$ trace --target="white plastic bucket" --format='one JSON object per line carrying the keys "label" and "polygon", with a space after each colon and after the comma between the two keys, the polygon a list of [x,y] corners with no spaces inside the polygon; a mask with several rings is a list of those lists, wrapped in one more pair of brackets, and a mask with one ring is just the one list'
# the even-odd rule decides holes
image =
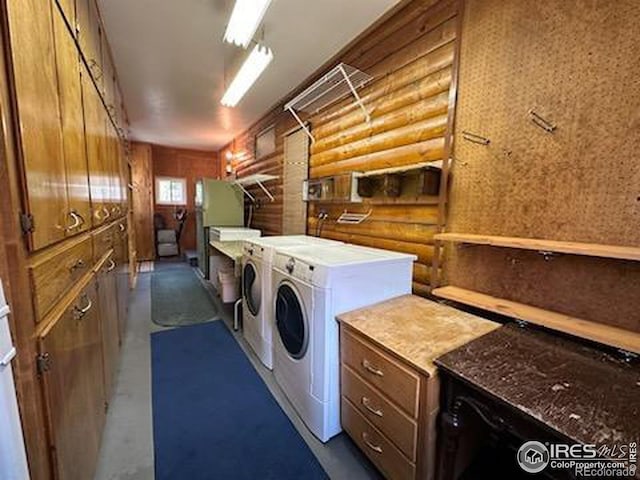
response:
{"label": "white plastic bucket", "polygon": [[220,288],[219,292],[223,302],[226,303],[230,303],[236,301],[239,297],[239,279],[235,275],[234,268],[222,268],[218,273],[218,279],[220,284]]}

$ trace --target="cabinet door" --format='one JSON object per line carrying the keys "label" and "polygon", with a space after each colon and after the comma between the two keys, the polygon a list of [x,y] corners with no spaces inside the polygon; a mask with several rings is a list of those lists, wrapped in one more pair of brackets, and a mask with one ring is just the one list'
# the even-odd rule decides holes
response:
{"label": "cabinet door", "polygon": [[95,282],[92,282],[78,298],[74,304],[40,340],[39,351],[49,357],[49,368],[42,376],[51,433],[51,448],[55,458],[56,478],[68,480],[84,480],[93,478],[105,416],[105,400],[103,378],[101,329]]}
{"label": "cabinet door", "polygon": [[110,215],[107,205],[108,197],[108,182],[104,166],[104,124],[102,116],[102,105],[97,92],[91,80],[87,75],[82,75],[83,101],[85,123],[86,145],[92,213],[92,217],[94,226],[103,224]]}
{"label": "cabinet door", "polygon": [[96,81],[100,88],[102,74],[100,33],[98,9],[94,0],[77,0],[76,6],[78,30],[78,39],[82,52],[89,67],[91,75]]}
{"label": "cabinet door", "polygon": [[107,106],[109,115],[113,117],[115,113],[114,84],[114,69],[110,54],[110,50],[107,41],[106,35],[102,31],[101,40],[102,64],[103,73],[102,90],[104,101]]}
{"label": "cabinet door", "polygon": [[75,0],[56,0],[66,20],[71,27],[74,36],[75,35],[77,26],[76,21],[76,4]]}
{"label": "cabinet door", "polygon": [[81,76],[81,67],[80,60],[74,40],[70,35],[60,12],[53,12],[57,67],[60,90],[59,90],[62,124],[64,157],[66,170],[69,215],[67,233],[71,235],[87,230],[91,227],[92,218],[90,201],[82,100]]}
{"label": "cabinet door", "polygon": [[111,398],[113,385],[119,356],[120,344],[117,291],[116,262],[113,256],[107,262],[98,276],[99,288],[99,300],[100,314],[102,326],[102,345],[104,377],[104,389],[107,401]]}
{"label": "cabinet door", "polygon": [[68,210],[66,188],[66,178],[58,97],[58,87],[52,26],[52,5],[50,0],[22,0],[7,2],[10,41],[17,112],[23,173],[26,183],[26,203],[28,211],[33,217],[33,230],[30,234],[30,248],[38,249],[65,238],[66,217]]}

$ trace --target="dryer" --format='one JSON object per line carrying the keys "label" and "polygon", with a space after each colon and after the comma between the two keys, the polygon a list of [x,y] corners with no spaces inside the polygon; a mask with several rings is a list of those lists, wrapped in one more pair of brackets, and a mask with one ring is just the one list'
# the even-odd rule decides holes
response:
{"label": "dryer", "polygon": [[411,293],[413,262],[417,256],[352,245],[281,249],[274,254],[272,280],[275,324],[273,344],[273,367],[276,380],[307,426],[316,437],[325,442],[341,431],[339,399],[339,345],[337,315],[398,296]]}
{"label": "dryer", "polygon": [[342,242],[316,237],[301,235],[291,235],[289,236],[278,236],[264,237],[246,240],[243,246],[242,275],[243,317],[243,335],[253,350],[267,368],[272,369],[272,335],[273,315],[271,303],[271,278],[273,257],[278,248],[290,248],[327,245],[342,245]]}

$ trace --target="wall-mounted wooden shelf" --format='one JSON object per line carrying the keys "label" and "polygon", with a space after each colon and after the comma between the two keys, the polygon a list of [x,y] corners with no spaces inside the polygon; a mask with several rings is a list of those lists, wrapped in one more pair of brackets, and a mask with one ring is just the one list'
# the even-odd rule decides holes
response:
{"label": "wall-mounted wooden shelf", "polygon": [[447,286],[432,290],[432,294],[436,296],[518,319],[597,342],[619,348],[631,352],[640,353],[640,334],[619,328],[589,321],[500,298],[453,286]]}
{"label": "wall-mounted wooden shelf", "polygon": [[470,244],[483,245],[540,251],[599,257],[640,261],[640,248],[636,247],[559,241],[539,239],[482,235],[457,233],[441,233],[434,236],[435,240]]}

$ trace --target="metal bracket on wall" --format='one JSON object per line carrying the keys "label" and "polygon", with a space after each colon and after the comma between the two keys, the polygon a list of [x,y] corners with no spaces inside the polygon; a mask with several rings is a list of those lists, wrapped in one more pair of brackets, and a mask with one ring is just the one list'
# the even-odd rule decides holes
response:
{"label": "metal bracket on wall", "polygon": [[260,188],[270,200],[272,202],[276,200],[269,190],[265,187],[263,183],[269,181],[274,180],[278,178],[277,176],[264,174],[257,174],[233,180],[233,183],[239,187],[251,200],[254,203],[258,200],[244,187],[252,185],[258,185]]}
{"label": "metal bracket on wall", "polygon": [[480,135],[478,135],[468,131],[462,131],[462,135],[463,139],[472,143],[474,143],[486,146],[490,144],[490,139]]}
{"label": "metal bracket on wall", "polygon": [[549,121],[537,113],[532,109],[527,112],[530,116],[530,120],[536,125],[544,130],[549,133],[553,133],[556,129],[557,125]]}

